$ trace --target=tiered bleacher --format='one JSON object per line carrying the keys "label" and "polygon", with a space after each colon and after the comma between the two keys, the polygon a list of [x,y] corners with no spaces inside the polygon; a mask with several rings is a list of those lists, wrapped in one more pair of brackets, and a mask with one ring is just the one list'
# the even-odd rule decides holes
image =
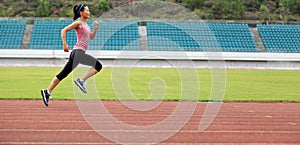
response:
{"label": "tiered bleacher", "polygon": [[211,24],[208,24],[211,31],[213,32],[214,36],[218,42],[224,53],[225,52],[257,52],[257,48],[249,28],[247,24],[215,24],[209,23]]}
{"label": "tiered bleacher", "polygon": [[258,26],[257,24],[258,30],[262,38],[264,44],[268,52],[275,52],[294,53],[299,53],[300,51],[300,25],[289,25],[277,24],[273,24],[265,25],[259,24]]}
{"label": "tiered bleacher", "polygon": [[98,32],[97,37],[95,41],[91,41],[91,45],[92,49],[100,50],[140,50],[139,34],[138,29],[138,23],[136,22],[100,22]]}
{"label": "tiered bleacher", "polygon": [[[62,49],[61,30],[66,26],[72,23],[72,21],[66,20],[36,20],[35,22],[34,20],[34,25],[32,33],[32,36],[30,44],[30,49],[46,49],[51,50],[58,49]],[[67,32],[67,37],[66,35],[67,42],[70,46],[70,47],[75,45],[76,43],[76,34],[74,30]]]}
{"label": "tiered bleacher", "polygon": [[[197,27],[192,27],[191,26],[189,30],[183,30],[187,25],[181,25],[178,23],[157,22],[156,22],[148,22],[147,24],[147,28],[148,42],[149,50],[154,51],[177,51],[181,50],[188,51],[201,51],[200,46],[195,39],[189,32],[190,29],[196,28]],[[180,25],[181,26],[175,26],[176,24]]]}
{"label": "tiered bleacher", "polygon": [[[99,22],[99,25],[96,37],[91,41],[89,43],[89,50],[121,50],[125,49],[134,50],[139,50],[138,31],[138,27],[137,22]],[[34,26],[30,45],[30,49],[62,49],[61,30],[66,26],[73,22],[69,20],[53,20],[49,21],[45,20],[38,20],[34,22]],[[67,36],[66,40],[70,47],[73,47],[76,43],[77,40],[75,30],[70,30],[72,31],[67,32]],[[89,21],[87,22],[93,32],[94,27],[93,22]]]}
{"label": "tiered bleacher", "polygon": [[26,25],[26,21],[24,20],[0,20],[0,49],[20,49]]}
{"label": "tiered bleacher", "polygon": [[257,52],[257,49],[248,26],[249,25],[243,24],[217,24],[194,22],[148,22],[147,24],[148,42],[150,50],[159,51],[181,50],[188,51],[211,51],[234,52]]}
{"label": "tiered bleacher", "polygon": [[[180,50],[189,51],[210,51],[233,52],[258,52],[252,35],[247,24],[228,24],[212,23],[190,22],[147,22],[147,30],[148,50],[153,51],[176,51]],[[89,42],[89,50],[141,50],[140,46],[138,24],[137,22],[123,22],[99,22],[99,28],[96,36],[93,40]],[[266,25],[258,24],[257,28],[267,52],[279,52],[300,53],[300,25],[292,25],[272,24]],[[30,49],[62,50],[61,34],[61,30],[66,26],[74,22],[70,20],[35,20],[30,43]],[[0,20],[0,49],[20,49],[26,25],[26,20]],[[67,43],[72,47],[75,45],[77,40],[75,30],[72,30],[67,33]],[[88,20],[88,24],[93,32],[93,22]]]}

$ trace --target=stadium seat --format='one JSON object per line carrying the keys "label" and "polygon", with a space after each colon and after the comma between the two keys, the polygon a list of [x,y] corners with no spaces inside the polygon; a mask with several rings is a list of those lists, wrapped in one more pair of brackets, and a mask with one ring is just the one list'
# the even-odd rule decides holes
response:
{"label": "stadium seat", "polygon": [[[211,23],[189,22],[148,22],[147,25],[148,41],[150,50],[160,51],[171,50],[197,51],[214,51],[237,52],[257,52],[257,48],[253,39],[250,31],[248,25],[244,24],[217,24]],[[171,40],[174,43],[170,43]]]}
{"label": "stadium seat", "polygon": [[[66,26],[72,23],[72,21],[68,20],[61,21],[59,20],[36,20],[35,22],[34,20],[34,25],[33,29],[32,36],[30,44],[30,49],[46,49],[51,50],[58,49],[62,49],[62,45],[60,33],[61,29],[62,29]],[[76,36],[75,31],[69,31],[71,32],[67,32],[67,41],[70,46],[74,46],[76,42],[75,43],[74,38],[76,41]]]}
{"label": "stadium seat", "polygon": [[98,46],[103,50],[140,50],[140,46],[138,30],[138,26],[137,22],[103,22],[99,23],[99,28],[101,28],[99,40],[91,43],[97,43],[98,41]]}
{"label": "stadium seat", "polygon": [[259,33],[268,52],[296,53],[300,53],[300,25],[277,24],[272,24],[264,25],[261,24],[257,25]]}
{"label": "stadium seat", "polygon": [[[89,43],[89,50],[120,50],[124,49],[129,50],[139,50],[140,48],[138,38],[138,27],[137,22],[99,22],[99,26],[96,37],[91,41]],[[60,33],[61,29],[73,22],[69,20],[50,20],[52,21],[44,20],[38,20],[34,22],[34,27],[31,40],[30,47],[32,49],[62,49],[62,45]],[[71,31],[67,32],[67,42],[71,48],[75,45],[77,40],[75,30]],[[93,26],[92,21],[87,21],[88,25],[90,26],[93,32]]]}
{"label": "stadium seat", "polygon": [[20,49],[21,44],[23,39],[24,32],[26,25],[26,21],[24,20],[0,20],[0,49]]}

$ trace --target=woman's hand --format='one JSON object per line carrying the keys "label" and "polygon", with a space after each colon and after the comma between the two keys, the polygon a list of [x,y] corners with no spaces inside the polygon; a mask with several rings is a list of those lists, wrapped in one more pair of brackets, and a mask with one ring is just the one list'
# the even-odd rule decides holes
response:
{"label": "woman's hand", "polygon": [[94,30],[97,30],[98,28],[98,22],[96,21],[94,21]]}
{"label": "woman's hand", "polygon": [[98,28],[98,22],[96,21],[94,21],[94,30],[90,35],[90,39],[93,40],[96,35]]}
{"label": "woman's hand", "polygon": [[64,52],[69,52],[70,47],[68,46],[70,45],[64,44],[63,43]]}

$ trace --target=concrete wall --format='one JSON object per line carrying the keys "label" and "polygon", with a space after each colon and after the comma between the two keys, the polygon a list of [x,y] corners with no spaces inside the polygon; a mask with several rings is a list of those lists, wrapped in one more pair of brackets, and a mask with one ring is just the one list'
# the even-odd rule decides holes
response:
{"label": "concrete wall", "polygon": [[[87,53],[99,59],[103,63],[104,67],[149,67],[170,68],[174,67],[187,68],[218,68],[241,69],[291,69],[300,70],[300,53],[244,53],[222,52],[192,52],[170,51],[94,51],[90,51],[87,51]],[[64,52],[61,50],[0,50],[0,66],[38,66],[42,67],[47,66],[63,66],[67,61],[69,54]]]}

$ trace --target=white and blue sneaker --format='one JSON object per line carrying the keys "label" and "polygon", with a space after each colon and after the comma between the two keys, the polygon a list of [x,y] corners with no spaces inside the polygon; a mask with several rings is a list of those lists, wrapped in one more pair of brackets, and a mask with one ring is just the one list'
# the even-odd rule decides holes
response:
{"label": "white and blue sneaker", "polygon": [[49,99],[51,95],[48,91],[47,89],[42,89],[41,92],[41,96],[42,94],[43,101],[46,106],[48,106],[49,100]]}
{"label": "white and blue sneaker", "polygon": [[74,82],[81,90],[82,91],[85,93],[87,93],[86,89],[84,85],[84,81],[79,78],[76,80],[74,80]]}

